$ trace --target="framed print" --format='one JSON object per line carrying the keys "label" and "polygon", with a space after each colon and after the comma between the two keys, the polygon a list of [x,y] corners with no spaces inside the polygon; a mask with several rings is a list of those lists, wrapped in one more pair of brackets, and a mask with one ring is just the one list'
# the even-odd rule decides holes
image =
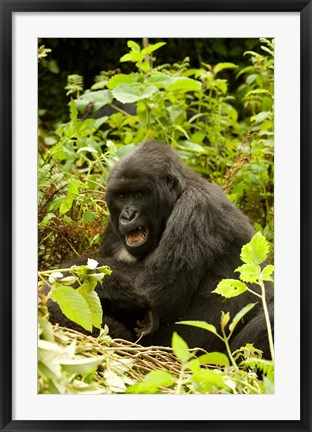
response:
{"label": "framed print", "polygon": [[[205,0],[196,2],[160,1],[17,1],[1,0],[1,190],[1,261],[1,430],[93,431],[98,430],[197,430],[222,431],[311,430],[311,322],[310,318],[311,206],[311,1],[213,1]],[[61,166],[71,163],[71,138],[78,131],[69,130],[68,111],[75,126],[86,120],[85,127],[103,127],[101,134],[111,152],[105,159],[108,167],[116,158],[114,142],[106,129],[116,127],[129,149],[151,133],[142,127],[135,138],[129,125],[136,115],[150,125],[145,101],[161,88],[198,91],[200,78],[205,83],[214,79],[215,93],[211,91],[206,99],[195,102],[192,97],[168,95],[152,106],[163,133],[187,164],[211,180],[214,167],[202,169],[202,159],[194,160],[195,150],[214,156],[211,142],[224,126],[219,109],[231,119],[231,135],[248,136],[248,127],[238,120],[238,103],[229,92],[231,70],[237,66],[224,56],[225,45],[234,58],[239,49],[252,57],[254,68],[259,56],[252,50],[260,39],[265,52],[270,54],[274,42],[275,71],[269,76],[274,92],[253,87],[242,93],[255,121],[266,122],[266,128],[274,127],[274,146],[266,134],[266,150],[274,159],[274,203],[270,199],[273,189],[265,189],[267,209],[274,218],[274,254],[275,274],[274,303],[275,377],[274,391],[267,380],[266,391],[256,392],[252,380],[246,392],[200,392],[201,379],[194,378],[187,394],[176,394],[147,391],[139,393],[88,391],[68,394],[53,387],[53,379],[38,381],[38,324],[37,283],[38,261],[50,265],[56,256],[66,257],[61,237],[53,237],[50,231],[39,232],[38,204],[54,201],[44,215],[46,222],[53,219],[56,207],[62,216],[62,228],[81,239],[83,234],[73,223],[79,208],[72,205],[78,187],[98,196],[91,201],[83,201],[82,223],[94,221],[90,251],[99,240],[96,212],[104,195],[92,186],[100,187],[97,176],[89,177],[88,190],[74,174],[66,179],[66,191],[56,200],[61,173],[49,172],[48,188],[38,191],[38,151],[53,147]],[[141,76],[146,76],[151,66],[151,55],[171,40],[173,48],[160,65],[156,65],[153,83],[143,91],[135,73],[129,69],[116,70],[108,63],[95,82],[90,79],[95,58],[105,52],[136,64]],[[38,96],[38,41],[40,46],[39,58],[49,59],[49,40],[61,58],[80,60],[84,64],[85,88],[92,91],[83,93],[82,79],[75,67],[70,79],[65,82],[56,62],[44,60],[44,67],[39,65],[39,83],[49,87]],[[80,175],[91,170],[87,155],[97,153],[99,144],[85,135],[76,149],[81,158],[73,164]],[[127,249],[118,249],[118,257],[128,262],[130,248],[144,245],[152,230],[141,225],[126,233]],[[105,97],[117,99],[117,115],[111,119],[107,111],[99,117],[94,116],[94,105],[107,104],[88,97],[105,88]],[[41,122],[54,116],[53,109],[66,110],[66,116],[54,117],[63,145],[56,149],[53,135],[47,136]],[[221,95],[215,102],[215,115],[196,123],[199,113],[191,108],[201,104],[213,114],[211,102],[213,95]],[[38,243],[45,247],[48,236],[59,239],[56,248],[38,255]],[[79,326],[98,325],[92,309],[88,317],[74,316]],[[191,46],[203,67],[201,72],[186,59]],[[38,273],[52,286],[60,276],[49,270]],[[140,323],[153,327],[158,325],[158,316],[148,313]],[[95,370],[91,368],[82,380],[69,384],[88,386]],[[245,67],[249,86],[257,79],[256,69]],[[196,218],[190,210],[188,238],[191,243]],[[186,346],[176,338],[175,355],[183,357]],[[166,175],[166,192],[178,187],[170,175]],[[214,160],[224,164],[224,176],[233,167],[218,155]],[[86,344],[86,340],[74,337],[69,349]],[[206,44],[211,44],[208,57],[202,58],[200,48]],[[183,371],[177,374],[178,389],[185,385]],[[242,191],[237,185],[230,198],[238,200]],[[48,71],[58,77],[53,81],[41,79]],[[67,246],[80,256],[77,244],[66,241]],[[130,216],[127,206],[126,224],[130,225],[138,210]],[[191,175],[178,172],[182,183],[188,181]],[[263,105],[260,113],[252,109],[259,99]],[[91,260],[86,266],[93,271],[99,263]],[[58,89],[66,87],[67,99],[61,97]],[[273,360],[273,339],[269,337],[269,351]],[[182,41],[197,40],[185,50]],[[68,368],[76,371],[77,363],[65,363]],[[168,63],[175,64],[175,72],[168,73]],[[249,177],[259,184],[261,165],[257,165],[259,178]],[[56,371],[51,369],[41,375],[51,377]],[[222,326],[229,317],[222,309]],[[237,386],[226,376],[228,388]],[[135,190],[137,200],[142,200],[142,192]],[[59,334],[60,341],[69,338],[69,334]],[[130,123],[122,123],[125,110]],[[144,168],[145,172],[153,170],[151,158],[150,165]],[[118,54],[121,43],[128,50]],[[124,200],[124,193],[119,191],[117,200]],[[168,284],[172,268],[167,265]],[[274,119],[269,115],[274,102]],[[138,41],[142,41],[145,50],[141,51]],[[65,282],[71,286],[73,279],[67,278]],[[97,163],[92,158],[92,171]],[[232,321],[233,332],[238,322]],[[193,102],[186,108],[185,100]],[[98,46],[91,41],[103,41]],[[170,111],[169,102],[176,106]],[[192,121],[196,127],[188,129]],[[183,277],[178,284],[183,288]],[[186,203],[191,208],[192,199]]]}

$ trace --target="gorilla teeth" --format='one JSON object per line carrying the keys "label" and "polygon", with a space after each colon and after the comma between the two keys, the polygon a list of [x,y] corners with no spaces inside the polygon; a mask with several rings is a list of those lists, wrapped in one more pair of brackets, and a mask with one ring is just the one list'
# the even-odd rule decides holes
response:
{"label": "gorilla teeth", "polygon": [[140,226],[129,232],[126,236],[126,242],[128,246],[133,247],[142,246],[140,245],[144,244],[147,239],[148,230],[144,227]]}

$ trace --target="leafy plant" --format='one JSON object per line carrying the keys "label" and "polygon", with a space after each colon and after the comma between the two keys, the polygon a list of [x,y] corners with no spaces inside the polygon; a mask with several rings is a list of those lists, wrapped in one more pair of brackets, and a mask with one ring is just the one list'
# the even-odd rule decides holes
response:
{"label": "leafy plant", "polygon": [[[253,237],[250,242],[242,247],[241,258],[244,264],[235,270],[240,273],[240,280],[234,279],[225,279],[221,281],[213,292],[227,298],[231,298],[240,295],[246,291],[250,292],[257,297],[261,299],[266,323],[270,350],[272,361],[264,361],[256,357],[249,358],[241,363],[242,366],[252,366],[261,370],[267,377],[267,381],[273,382],[274,370],[274,346],[271,325],[266,300],[266,295],[264,281],[273,282],[273,278],[274,266],[269,264],[262,268],[259,264],[263,264],[267,260],[269,252],[269,244],[262,234],[258,231]],[[231,352],[229,341],[237,325],[242,319],[257,303],[250,303],[240,310],[233,319],[229,326],[229,332],[227,335],[225,330],[230,320],[230,314],[222,312],[220,324],[221,330],[220,335],[214,325],[205,322],[197,321],[182,321],[178,323],[201,328],[210,332],[223,341],[232,364],[237,371],[239,370],[235,357]],[[259,285],[261,291],[259,293],[247,286],[245,282]],[[236,352],[236,359],[240,356]]]}
{"label": "leafy plant", "polygon": [[[39,272],[39,277],[50,286],[49,298],[58,303],[62,312],[65,316],[85,329],[92,332],[93,327],[101,329],[103,318],[103,313],[100,300],[95,288],[101,282],[105,275],[109,275],[111,272],[107,266],[102,266],[98,267],[98,262],[93,259],[88,259],[88,264],[79,266],[75,265],[64,269]],[[48,282],[43,278],[48,275]]]}

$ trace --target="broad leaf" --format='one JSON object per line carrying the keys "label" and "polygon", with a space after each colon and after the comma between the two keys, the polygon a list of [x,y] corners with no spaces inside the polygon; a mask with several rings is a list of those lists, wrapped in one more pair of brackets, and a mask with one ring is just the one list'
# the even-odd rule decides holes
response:
{"label": "broad leaf", "polygon": [[201,89],[201,84],[200,82],[190,78],[184,77],[177,77],[174,81],[174,82],[168,85],[167,90],[168,91],[184,90],[185,91],[200,91]]}
{"label": "broad leaf", "polygon": [[65,359],[60,361],[60,364],[64,370],[71,374],[75,374],[84,375],[89,374],[96,371],[99,365],[103,362],[105,358],[104,356],[94,357],[88,358],[80,355],[76,355],[74,359]]}
{"label": "broad leaf", "polygon": [[267,259],[269,252],[269,244],[265,237],[258,231],[253,237],[250,242],[242,247],[241,256],[242,261],[247,264],[251,264],[258,265],[262,263]]}
{"label": "broad leaf", "polygon": [[174,383],[174,378],[169,372],[165,371],[157,370],[159,371],[152,371],[144,378],[143,382],[137,383],[127,389],[125,393],[140,394],[156,393],[159,387],[171,387]]}
{"label": "broad leaf", "polygon": [[92,330],[92,316],[87,303],[81,294],[75,289],[69,286],[64,286],[58,285],[50,291],[49,297],[53,300],[57,302],[61,309],[64,315],[72,321],[78,324],[85,329],[91,332]]}
{"label": "broad leaf", "polygon": [[137,43],[131,40],[130,40],[127,42],[127,46],[134,52],[139,53],[141,50],[140,45]]}
{"label": "broad leaf", "polygon": [[240,272],[240,279],[245,282],[250,283],[256,283],[258,282],[261,271],[261,267],[259,265],[251,264],[243,264],[243,265],[239,267],[234,271],[236,272]]}
{"label": "broad leaf", "polygon": [[77,289],[77,290],[81,295],[86,302],[88,306],[88,308],[91,313],[92,321],[92,325],[95,327],[100,329],[102,326],[103,317],[103,313],[100,299],[96,291],[92,290],[90,291],[85,282],[84,284]]}
{"label": "broad leaf", "polygon": [[134,63],[139,62],[144,59],[144,54],[143,54],[139,52],[135,52],[133,51],[124,55],[120,58],[120,62],[125,62],[129,61],[134,62]]}
{"label": "broad leaf", "polygon": [[216,65],[213,69],[215,75],[222,70],[227,69],[233,69],[238,67],[238,66],[232,63],[226,62],[222,63],[220,63]]}
{"label": "broad leaf", "polygon": [[175,332],[174,331],[172,338],[172,345],[173,351],[176,356],[183,364],[187,362],[191,356],[187,343]]}
{"label": "broad leaf", "polygon": [[254,308],[257,303],[251,303],[247,305],[236,314],[231,323],[229,327],[229,329],[231,333],[232,334],[235,328],[241,319],[253,308]]}
{"label": "broad leaf", "polygon": [[230,365],[228,357],[224,354],[219,352],[212,352],[203,355],[197,358],[202,364],[214,365],[223,366],[228,366]]}
{"label": "broad leaf", "polygon": [[119,101],[123,103],[133,103],[138,101],[142,99],[148,98],[154,93],[158,91],[158,88],[154,86],[147,87],[142,91],[140,87],[136,84],[120,84],[112,90],[113,96]]}
{"label": "broad leaf", "polygon": [[166,45],[166,42],[158,42],[158,43],[151,45],[143,49],[142,48],[142,53],[145,54],[149,54],[160,48],[165,45]]}
{"label": "broad leaf", "polygon": [[181,321],[176,323],[179,324],[188,325],[196,327],[201,328],[210,332],[218,336],[219,336],[215,327],[215,326],[203,321],[193,321],[189,320],[191,321]]}
{"label": "broad leaf", "polygon": [[116,74],[108,81],[107,86],[110,89],[114,89],[117,85],[124,84],[129,84],[133,82],[133,78],[131,75],[121,74]]}
{"label": "broad leaf", "polygon": [[195,388],[197,387],[201,393],[209,393],[213,386],[214,387],[222,387],[224,378],[223,379],[223,375],[213,370],[203,369],[198,372],[193,374],[192,379],[193,384]]}
{"label": "broad leaf", "polygon": [[83,113],[85,112],[87,107],[92,107],[92,111],[97,111],[104,106],[111,103],[113,99],[112,95],[110,90],[101,90],[99,91],[89,92],[82,95],[80,99],[75,100],[75,103],[77,108],[79,112]]}
{"label": "broad leaf", "polygon": [[272,265],[268,265],[262,270],[261,275],[262,273],[262,279],[265,281],[274,281],[274,279],[272,275],[274,271],[274,266]]}
{"label": "broad leaf", "polygon": [[235,297],[245,292],[247,289],[246,285],[242,282],[238,280],[234,279],[225,279],[221,281],[220,281],[216,289],[211,292],[219,294],[226,298],[230,298]]}

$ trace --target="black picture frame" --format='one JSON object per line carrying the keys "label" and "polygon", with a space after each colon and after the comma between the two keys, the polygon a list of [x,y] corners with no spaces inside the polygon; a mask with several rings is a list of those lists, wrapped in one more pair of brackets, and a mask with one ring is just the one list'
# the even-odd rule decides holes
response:
{"label": "black picture frame", "polygon": [[[1,350],[0,369],[1,431],[100,431],[136,431],[145,430],[158,431],[177,430],[181,432],[194,430],[211,431],[312,431],[311,411],[311,296],[311,134],[312,114],[311,110],[312,46],[311,28],[312,8],[311,0],[200,0],[160,0],[156,1],[142,0],[127,1],[123,0],[84,0],[68,1],[56,0],[52,1],[36,0],[0,0],[1,12],[1,83],[0,94],[1,106],[0,129],[1,136],[0,151],[0,216],[0,238],[1,242],[0,255],[0,266]],[[301,160],[300,164],[301,176],[300,196],[301,200],[301,262],[300,266],[301,276],[301,333],[300,337],[301,347],[301,418],[297,421],[141,421],[25,421],[12,419],[12,292],[12,196],[12,17],[14,12],[95,12],[97,11],[130,12],[207,12],[300,12],[301,50]]]}

